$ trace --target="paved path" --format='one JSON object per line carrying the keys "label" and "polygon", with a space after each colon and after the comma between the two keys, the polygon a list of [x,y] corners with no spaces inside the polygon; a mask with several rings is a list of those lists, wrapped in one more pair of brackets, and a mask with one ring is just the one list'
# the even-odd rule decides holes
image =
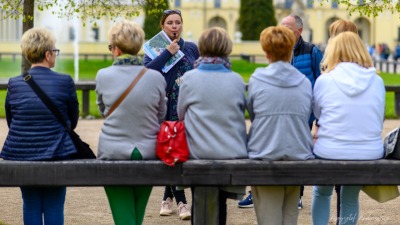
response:
{"label": "paved path", "polygon": [[[109,225],[113,224],[112,218],[103,188],[99,187],[68,187],[65,209],[65,225]],[[400,215],[398,211],[400,204],[400,198],[382,204],[375,202],[362,193],[360,197],[361,206],[360,207],[361,213],[359,223],[361,225],[396,225],[400,224]],[[0,188],[0,220],[10,225],[22,225],[22,209],[21,196],[19,188]],[[190,221],[180,221],[176,215],[168,217],[159,217],[160,204],[163,192],[163,187],[155,187],[151,195],[146,212],[144,225],[176,225],[185,224],[189,225]],[[228,200],[228,225],[252,225],[257,224],[253,208],[247,209],[240,209],[236,207],[236,201]],[[103,120],[80,120],[77,130],[77,133],[95,149],[97,149],[97,142]],[[305,194],[303,199],[304,207],[300,212],[299,221],[299,225],[307,225],[311,224],[311,214],[310,210],[311,202],[311,193],[312,187],[308,186],[305,189]],[[400,126],[400,120],[386,120],[383,135],[396,127]],[[0,143],[3,143],[8,130],[4,119],[0,119]],[[330,225],[335,225],[335,204],[336,200],[333,196],[332,201],[331,221]],[[187,197],[190,204],[190,193],[187,191]]]}

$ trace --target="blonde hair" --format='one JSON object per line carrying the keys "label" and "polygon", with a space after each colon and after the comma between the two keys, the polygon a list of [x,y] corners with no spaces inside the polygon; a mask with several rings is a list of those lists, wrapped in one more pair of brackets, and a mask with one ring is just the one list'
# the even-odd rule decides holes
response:
{"label": "blonde hair", "polygon": [[348,20],[339,19],[332,23],[329,28],[329,34],[331,39],[340,33],[347,31],[350,31],[356,34],[358,34],[358,30],[355,24],[352,22]]}
{"label": "blonde hair", "polygon": [[112,26],[108,34],[109,41],[111,46],[116,46],[124,53],[135,55],[139,52],[144,41],[144,37],[145,35],[143,30],[138,24],[133,21],[124,20],[119,22]]}
{"label": "blonde hair", "polygon": [[268,54],[270,62],[283,61],[289,62],[292,56],[292,50],[296,42],[295,37],[293,31],[286,27],[281,25],[279,26],[271,26],[263,30],[260,35],[260,42],[263,50]]}
{"label": "blonde hair", "polygon": [[233,45],[231,39],[230,40],[228,33],[222,28],[218,27],[214,27],[212,28],[206,29],[201,35],[198,42],[200,56],[208,56],[227,57],[232,51],[232,47]]}
{"label": "blonde hair", "polygon": [[344,62],[350,62],[355,63],[361,66],[361,67],[368,68],[373,66],[372,60],[363,42],[359,36],[353,32],[347,31],[339,34],[330,41],[329,46],[329,50],[326,54],[326,57],[321,66],[323,69],[323,73],[326,73],[334,69],[339,63]]}
{"label": "blonde hair", "polygon": [[321,61],[321,71],[325,69],[323,66],[324,63],[323,62],[325,61],[327,56],[326,56],[329,51],[328,48],[329,50],[331,39],[333,38],[339,34],[346,31],[351,32],[352,32],[358,35],[358,30],[355,24],[352,22],[348,20],[339,19],[332,23],[329,27],[329,32],[330,38],[328,39],[328,43],[326,47],[325,52]]}
{"label": "blonde hair", "polygon": [[31,28],[23,34],[21,41],[21,47],[22,53],[26,59],[31,63],[40,63],[45,59],[45,55],[47,51],[52,51],[55,46],[55,36],[48,29],[42,28]]}

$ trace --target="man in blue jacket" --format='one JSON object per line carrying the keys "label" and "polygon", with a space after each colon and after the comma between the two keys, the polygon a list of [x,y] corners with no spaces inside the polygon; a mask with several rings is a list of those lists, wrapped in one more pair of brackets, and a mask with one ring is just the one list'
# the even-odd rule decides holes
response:
{"label": "man in blue jacket", "polygon": [[[292,59],[290,63],[302,73],[311,81],[312,87],[314,87],[315,82],[321,73],[320,70],[320,63],[322,59],[323,55],[321,51],[314,44],[304,41],[301,35],[303,30],[303,20],[298,16],[292,14],[282,19],[281,25],[285,26],[293,31],[296,39],[296,43],[293,49],[292,54]],[[238,207],[242,208],[253,207],[252,194],[251,196],[251,192],[246,198],[238,203]],[[299,209],[303,208],[302,207],[302,201],[301,197],[303,196],[304,186],[301,186],[300,197],[298,205]],[[312,113],[309,120],[310,131],[311,130],[315,117]]]}

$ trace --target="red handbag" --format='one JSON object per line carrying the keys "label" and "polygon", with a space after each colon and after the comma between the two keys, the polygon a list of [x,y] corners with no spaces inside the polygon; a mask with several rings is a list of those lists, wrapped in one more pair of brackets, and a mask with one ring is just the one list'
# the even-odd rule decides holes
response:
{"label": "red handbag", "polygon": [[181,163],[187,161],[189,157],[189,150],[186,138],[185,129],[183,121],[164,121],[161,125],[159,133],[157,137],[156,154],[158,158],[162,160],[165,164],[169,166],[173,166],[177,163]]}

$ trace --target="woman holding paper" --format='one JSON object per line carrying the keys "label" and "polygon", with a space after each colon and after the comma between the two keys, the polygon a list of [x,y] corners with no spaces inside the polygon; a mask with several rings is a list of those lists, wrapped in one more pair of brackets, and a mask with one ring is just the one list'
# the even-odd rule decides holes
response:
{"label": "woman holding paper", "polygon": [[[161,19],[160,24],[162,31],[160,35],[164,33],[173,41],[157,56],[145,54],[144,59],[144,63],[146,67],[156,70],[162,73],[167,83],[166,90],[166,95],[168,99],[167,112],[165,119],[170,121],[174,121],[178,120],[177,109],[177,105],[178,101],[180,80],[184,73],[194,68],[194,62],[199,56],[198,48],[193,42],[185,42],[181,37],[183,21],[180,10],[165,10]],[[175,186],[166,186],[160,212],[160,216],[167,216],[172,215],[173,197],[175,197],[178,208],[178,215],[181,220],[186,220],[191,218],[190,210],[188,207],[184,191],[177,191]],[[169,65],[177,53],[184,54],[184,55],[175,65],[170,68],[165,65]]]}

